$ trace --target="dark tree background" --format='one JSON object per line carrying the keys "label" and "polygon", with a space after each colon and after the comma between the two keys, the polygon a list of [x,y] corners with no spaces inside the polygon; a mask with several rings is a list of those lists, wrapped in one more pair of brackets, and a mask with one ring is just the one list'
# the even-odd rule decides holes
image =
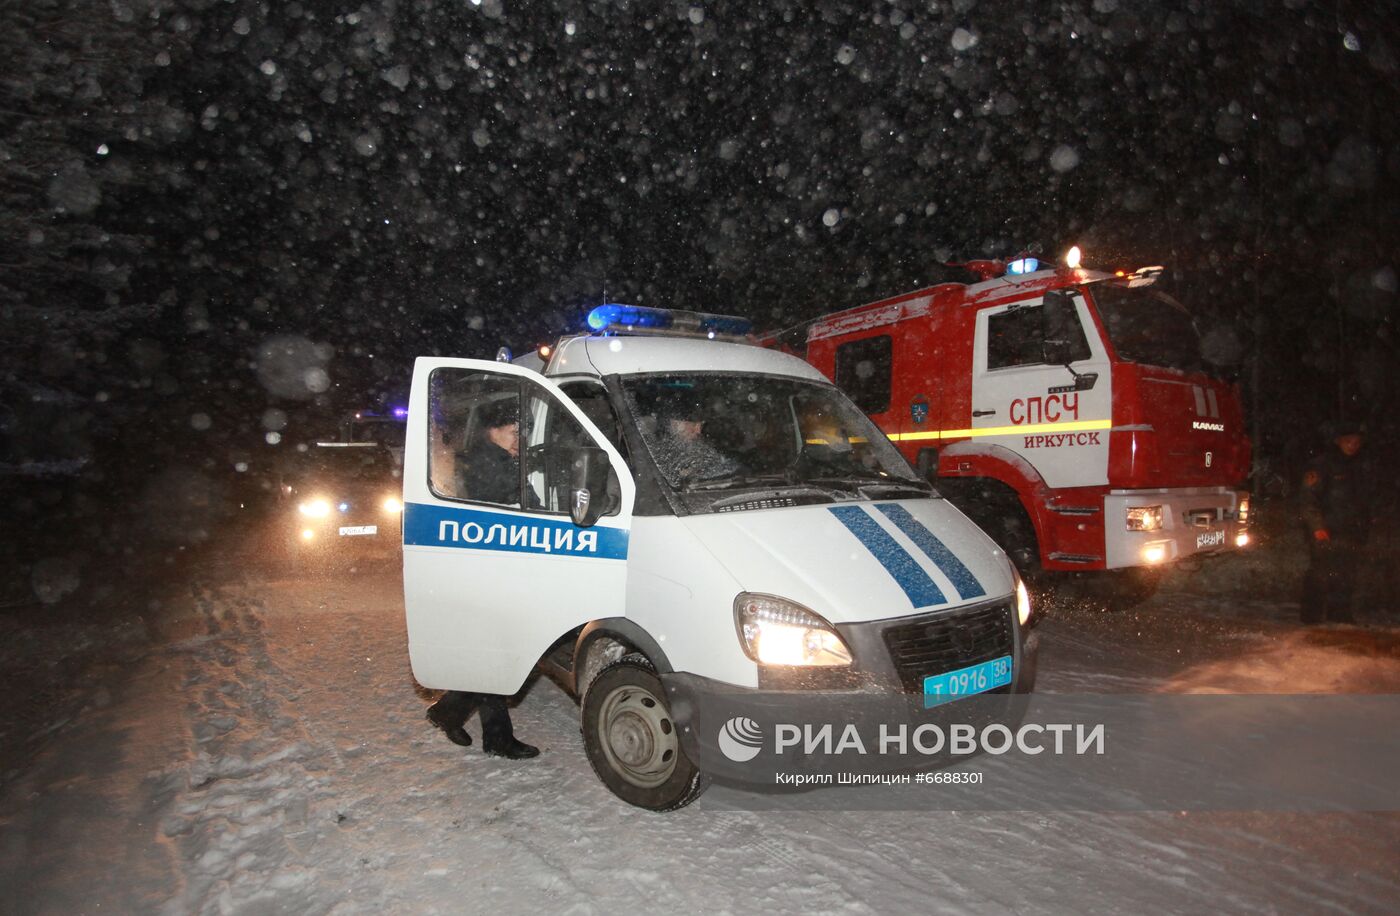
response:
{"label": "dark tree background", "polygon": [[150,520],[177,540],[199,540],[232,502],[252,498],[280,456],[333,427],[343,411],[402,402],[412,357],[425,353],[488,356],[502,343],[526,347],[572,327],[602,298],[746,314],[768,328],[929,283],[945,260],[1083,244],[1091,267],[1170,266],[1172,286],[1198,313],[1211,359],[1244,383],[1264,462],[1288,478],[1339,411],[1364,418],[1394,442],[1399,47],[1395,5],[1301,0],[1013,2],[527,2],[444,0],[351,3],[224,0],[0,0],[0,387],[0,468],[16,512],[102,532],[97,509],[156,507]]}

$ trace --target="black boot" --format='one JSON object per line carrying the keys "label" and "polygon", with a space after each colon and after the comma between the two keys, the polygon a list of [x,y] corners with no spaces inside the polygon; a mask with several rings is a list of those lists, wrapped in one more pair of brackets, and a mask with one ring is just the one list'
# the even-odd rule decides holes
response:
{"label": "black boot", "polygon": [[515,738],[505,697],[491,696],[483,700],[480,707],[483,735],[483,748],[486,754],[511,759],[526,759],[535,757],[540,753],[538,748],[520,741]]}
{"label": "black boot", "polygon": [[444,732],[447,738],[455,744],[465,747],[471,746],[473,742],[471,736],[465,732],[464,725],[472,710],[469,694],[453,691],[449,691],[436,703],[428,708],[426,716],[431,723]]}
{"label": "black boot", "polygon": [[485,744],[484,748],[485,754],[502,757],[509,759],[528,759],[538,756],[540,752],[538,748],[520,741],[512,736],[504,740]]}

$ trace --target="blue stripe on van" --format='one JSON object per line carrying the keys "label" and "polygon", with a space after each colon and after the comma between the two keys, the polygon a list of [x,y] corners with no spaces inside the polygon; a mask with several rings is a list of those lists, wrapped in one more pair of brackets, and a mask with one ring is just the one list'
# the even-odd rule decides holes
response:
{"label": "blue stripe on van", "polygon": [[860,506],[829,507],[829,511],[868,549],[895,580],[916,609],[946,602],[946,598],[936,584],[907,551],[898,544],[884,528]]}
{"label": "blue stripe on van", "polygon": [[884,504],[876,507],[922,550],[949,579],[963,599],[971,599],[984,596],[986,592],[972,573],[930,530],[911,515],[905,507],[895,504]]}

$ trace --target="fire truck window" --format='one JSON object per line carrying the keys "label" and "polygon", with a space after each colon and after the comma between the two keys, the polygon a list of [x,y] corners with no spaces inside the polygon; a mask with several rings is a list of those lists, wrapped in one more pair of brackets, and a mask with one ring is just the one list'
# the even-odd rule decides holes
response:
{"label": "fire truck window", "polygon": [[885,335],[840,344],[836,349],[835,364],[835,383],[866,414],[881,414],[889,409],[892,359],[892,337]]}
{"label": "fire truck window", "polygon": [[[989,370],[1044,363],[1042,345],[1043,341],[1042,314],[1041,306],[1035,306],[1007,311],[989,316],[987,326],[987,366]],[[1077,336],[1072,349],[1071,362],[1087,359],[1092,356],[1082,328],[1076,321]]]}

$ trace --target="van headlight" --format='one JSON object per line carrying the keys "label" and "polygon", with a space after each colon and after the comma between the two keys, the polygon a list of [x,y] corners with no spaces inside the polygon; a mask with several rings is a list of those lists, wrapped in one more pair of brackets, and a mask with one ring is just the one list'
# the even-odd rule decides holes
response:
{"label": "van headlight", "polygon": [[1013,570],[1015,577],[1015,592],[1018,620],[1021,626],[1026,626],[1032,614],[1032,607],[1030,594],[1024,582],[1018,573]]}
{"label": "van headlight", "polygon": [[328,516],[331,510],[331,505],[326,499],[314,499],[309,501],[301,503],[298,507],[300,512],[304,515],[315,518],[322,518]]}
{"label": "van headlight", "polygon": [[829,623],[816,614],[793,602],[772,596],[742,592],[735,600],[734,608],[736,628],[745,653],[750,659],[765,665],[828,667],[847,666],[853,661],[847,646]]}

